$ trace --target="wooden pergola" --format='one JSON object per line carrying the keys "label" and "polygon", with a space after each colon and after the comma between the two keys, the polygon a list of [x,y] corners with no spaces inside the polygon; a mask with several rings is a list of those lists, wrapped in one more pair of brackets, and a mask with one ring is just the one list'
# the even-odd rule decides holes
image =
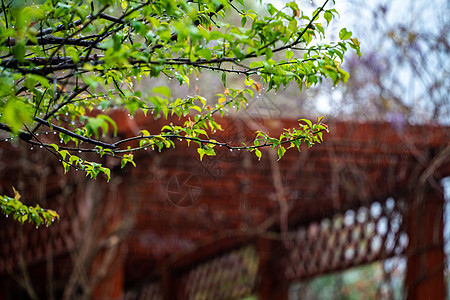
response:
{"label": "wooden pergola", "polygon": [[[23,238],[17,241],[17,225],[4,219],[0,220],[0,278],[4,279],[0,292],[13,286],[6,271],[16,268],[20,260],[17,249],[24,247],[23,256],[30,267],[31,278],[42,281],[44,276],[32,275],[46,273],[45,262],[50,256],[55,257],[55,263],[71,264],[67,254],[81,243],[89,209],[84,205],[98,198],[110,217],[101,225],[100,236],[106,237],[107,245],[119,244],[105,273],[92,289],[92,298],[97,299],[231,299],[258,294],[260,299],[288,299],[290,283],[397,256],[407,256],[405,291],[410,299],[445,299],[446,289],[444,278],[445,261],[443,227],[444,194],[439,180],[450,175],[450,128],[428,125],[418,126],[378,123],[333,122],[323,144],[298,152],[290,149],[280,162],[270,151],[265,151],[260,162],[252,153],[216,148],[217,157],[206,157],[200,162],[195,148],[186,148],[184,142],[177,142],[177,147],[157,153],[150,150],[136,155],[137,168],[122,168],[106,158],[104,162],[114,170],[113,181],[108,184],[98,180],[93,185],[74,171],[68,176],[61,176],[58,166],[49,168],[45,174],[25,172],[27,166],[12,162],[2,171],[1,186],[3,194],[20,180],[27,188],[45,177],[46,186],[42,192],[50,206],[62,213],[62,221],[49,228],[36,231],[30,226],[22,226]],[[273,134],[297,124],[290,120],[243,120],[230,118],[222,125],[225,131],[215,137],[220,141],[233,142],[252,137],[255,122]],[[124,137],[136,134],[138,129],[157,130],[163,123],[143,116],[130,120],[118,112],[115,116]],[[14,162],[26,159],[39,163],[41,156],[16,149],[4,149],[0,160]],[[106,245],[91,260],[87,273],[99,267],[108,253]],[[124,233],[116,228],[132,215],[133,221]],[[61,279],[69,274],[59,271],[53,274]],[[47,294],[44,288],[38,295]],[[51,165],[51,157],[44,162]]]}

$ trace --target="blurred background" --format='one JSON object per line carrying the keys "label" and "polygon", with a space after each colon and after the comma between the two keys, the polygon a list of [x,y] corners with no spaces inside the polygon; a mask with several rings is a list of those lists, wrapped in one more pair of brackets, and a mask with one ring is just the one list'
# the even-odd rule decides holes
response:
{"label": "blurred background", "polygon": [[[7,167],[23,171],[2,174],[2,192],[16,184],[44,203],[58,202],[63,216],[61,225],[52,238],[35,238],[31,230],[15,228],[4,220],[1,241],[14,240],[11,247],[2,249],[4,257],[13,256],[20,269],[15,269],[3,264],[3,269],[9,276],[0,288],[6,299],[44,299],[40,295],[46,294],[49,299],[89,299],[103,288],[111,287],[111,282],[95,290],[89,283],[104,282],[109,267],[113,266],[113,280],[124,283],[128,299],[157,299],[155,271],[171,254],[194,250],[200,246],[193,241],[228,234],[230,229],[248,232],[256,225],[264,225],[274,211],[281,220],[284,211],[275,200],[280,198],[307,199],[307,194],[295,190],[296,173],[292,173],[292,187],[288,179],[293,162],[306,164],[309,154],[293,154],[277,167],[271,161],[270,154],[264,153],[269,162],[263,167],[253,167],[258,163],[242,154],[221,153],[216,157],[203,163],[194,160],[196,153],[188,150],[141,159],[144,169],[119,171],[114,162],[106,161],[116,172],[110,184],[89,181],[74,172],[64,177],[51,157],[1,145],[0,154],[2,170]],[[384,122],[392,134],[400,135],[412,125],[450,126],[450,2],[445,0],[336,0],[335,6],[341,17],[326,30],[328,40],[338,40],[338,28],[346,27],[361,43],[361,59],[350,50],[342,67],[351,74],[347,84],[334,86],[329,81],[301,92],[295,84],[278,91],[262,92],[250,101],[247,109],[229,115],[228,132],[218,137],[230,142],[248,134],[252,122],[263,123],[269,128],[273,125],[269,121],[325,116],[324,123],[352,122],[356,127],[363,122]],[[407,263],[404,248],[406,244],[402,230],[395,228],[401,253],[359,266],[293,282],[289,288],[289,299],[405,299],[404,283]],[[357,208],[326,217],[348,233],[359,218],[372,219],[377,232],[384,238],[394,225],[403,221],[396,212],[400,205],[390,198],[383,203],[366,203],[366,208]],[[163,78],[159,79],[172,87],[173,96],[197,93],[213,101],[224,89],[219,75],[206,72],[193,77],[189,90]],[[254,249],[242,248],[210,268],[202,265],[198,272],[207,278],[219,269],[238,265],[248,273],[257,273]],[[445,283],[449,292],[450,284],[448,257],[450,253],[450,177],[438,182],[444,187],[445,205],[444,215],[445,269]],[[325,232],[329,225],[324,221],[296,228],[296,236]],[[359,189],[358,172],[338,172],[340,185],[351,184],[354,189]],[[232,199],[221,207],[217,203],[221,196],[235,190],[246,199]],[[249,189],[259,177],[265,176],[271,190]],[[311,13],[322,1],[298,1],[305,11]],[[246,286],[243,292],[232,299],[256,299],[254,290]],[[228,76],[228,86],[242,86],[242,78]],[[42,264],[36,263],[28,270],[22,253],[31,260],[37,257]],[[135,274],[127,280],[114,275],[122,267],[126,269],[123,274]],[[339,138],[352,140],[352,128],[341,132]],[[47,250],[27,253],[26,235],[34,248]],[[125,253],[135,253],[135,257],[126,261],[125,268],[120,263]],[[257,11],[263,11],[257,1],[245,1]],[[237,179],[235,185],[218,184],[229,178]],[[196,293],[193,299],[220,299]],[[253,194],[268,196],[263,206]],[[269,1],[280,8],[284,7],[283,0]],[[343,248],[343,258],[356,256]],[[201,278],[189,275],[186,280],[201,282]],[[151,81],[143,81],[142,90],[153,85]],[[388,223],[379,221],[388,219],[378,216],[390,212]],[[66,246],[73,250],[68,257],[63,255]],[[425,140],[431,133],[426,129],[421,132]],[[64,201],[73,198],[79,200],[67,205]],[[213,193],[215,198],[205,200],[207,193]],[[280,183],[290,192],[283,195]],[[390,156],[390,149],[383,149],[383,155]],[[370,247],[383,248],[370,240]],[[119,290],[117,300],[125,297]],[[50,173],[60,176],[49,180]],[[339,141],[332,140],[331,145],[338,145]],[[245,277],[238,282],[248,284]],[[187,231],[190,223],[196,226]],[[119,205],[108,205],[117,200]],[[301,255],[293,251],[292,257]],[[356,161],[356,156],[347,158]]]}

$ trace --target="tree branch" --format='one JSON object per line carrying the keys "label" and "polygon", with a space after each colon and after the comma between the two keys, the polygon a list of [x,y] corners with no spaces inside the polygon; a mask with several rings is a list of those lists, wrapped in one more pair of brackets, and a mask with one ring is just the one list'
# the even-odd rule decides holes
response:
{"label": "tree branch", "polygon": [[[74,98],[84,91],[86,91],[87,90],[89,86],[87,85],[85,85],[81,88],[79,88],[72,92],[72,93],[67,100],[61,103],[57,106],[51,111],[44,116],[43,119],[46,120],[53,116],[54,114],[64,106],[71,102]],[[34,131],[38,128],[36,128],[32,130]]]}
{"label": "tree branch", "polygon": [[[56,37],[48,35],[45,35],[47,36],[37,38],[37,44],[33,42],[30,40],[26,41],[26,45],[72,45],[79,46],[88,47],[92,45],[92,41],[85,40],[90,37],[87,37],[82,39],[76,38],[68,38]],[[8,46],[14,46],[16,43],[16,39],[12,38],[10,38],[4,43]]]}
{"label": "tree branch", "polygon": [[[28,141],[33,137],[28,132],[20,131],[18,136],[19,136],[20,139],[24,141]],[[12,133],[14,132],[12,128],[9,126],[3,123],[0,123],[0,130],[1,130]]]}
{"label": "tree branch", "polygon": [[116,149],[116,145],[103,142],[86,137],[82,136],[62,127],[60,127],[38,117],[35,117],[34,120],[58,132],[65,134],[69,136],[93,145],[100,146],[104,148],[111,149]]}

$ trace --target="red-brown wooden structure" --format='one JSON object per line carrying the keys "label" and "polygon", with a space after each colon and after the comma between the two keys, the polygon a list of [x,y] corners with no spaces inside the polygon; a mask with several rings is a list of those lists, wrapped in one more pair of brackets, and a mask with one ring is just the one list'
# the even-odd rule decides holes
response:
{"label": "red-brown wooden structure", "polygon": [[[101,275],[92,282],[90,295],[95,299],[235,299],[256,294],[262,299],[286,299],[292,282],[400,255],[408,257],[405,284],[408,299],[445,299],[443,217],[444,197],[440,179],[450,175],[450,128],[429,125],[417,126],[384,123],[333,122],[323,144],[298,152],[291,149],[280,162],[269,152],[265,151],[260,162],[252,153],[216,148],[217,155],[200,161],[195,148],[188,148],[180,141],[175,149],[165,149],[161,153],[149,150],[136,155],[137,167],[120,168],[116,161],[105,158],[103,162],[112,168],[114,175],[109,184],[100,178],[93,182],[75,171],[63,176],[55,158],[37,151],[0,145],[1,193],[9,193],[10,186],[16,186],[26,198],[43,199],[45,205],[59,211],[63,217],[58,224],[37,230],[31,225],[21,226],[4,217],[0,221],[0,292],[6,300],[21,294],[10,275],[20,273],[24,266],[38,296],[45,297],[49,290],[48,278],[52,277],[56,297],[67,295],[64,286],[78,278],[70,271],[83,265],[86,276],[100,270]],[[255,121],[273,134],[296,123],[289,120],[244,120],[229,118],[223,125],[225,131],[216,137],[219,141],[234,142],[246,137],[251,138]],[[142,116],[129,120],[125,114],[115,113],[123,137],[136,134],[140,128],[151,131],[160,128],[162,123]],[[82,251],[93,248],[98,249],[92,254]]]}

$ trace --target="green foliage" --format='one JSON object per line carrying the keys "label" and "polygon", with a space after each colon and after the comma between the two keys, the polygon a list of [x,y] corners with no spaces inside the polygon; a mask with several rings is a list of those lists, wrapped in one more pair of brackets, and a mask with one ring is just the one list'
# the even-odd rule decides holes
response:
{"label": "green foliage", "polygon": [[287,149],[296,148],[301,151],[300,147],[303,140],[309,148],[316,143],[321,143],[323,140],[323,132],[328,132],[328,126],[320,121],[324,117],[319,117],[317,123],[313,124],[309,119],[301,119],[298,121],[306,124],[299,123],[298,128],[284,129],[284,132],[277,138],[271,137],[267,134],[257,130],[253,146],[245,147],[248,151],[254,151],[259,160],[261,159],[262,153],[258,148],[269,146],[274,149],[277,149],[278,159],[281,159],[284,155]]}
{"label": "green foliage", "polygon": [[[0,16],[0,127],[16,138],[49,151],[59,158],[66,173],[72,167],[86,172],[86,176],[96,178],[100,173],[109,180],[111,171],[98,162],[83,159],[85,153],[97,153],[99,158],[108,155],[121,159],[121,166],[134,165],[133,152],[150,149],[159,150],[176,146],[174,141],[181,139],[196,147],[200,157],[216,155],[214,147],[218,145],[232,149],[243,149],[255,153],[259,160],[262,156],[261,147],[272,147],[280,159],[290,147],[299,149],[302,142],[309,146],[322,141],[322,134],[328,128],[319,121],[315,124],[303,119],[297,128],[286,129],[280,137],[272,137],[258,130],[253,145],[231,145],[215,141],[209,136],[222,129],[219,120],[229,110],[244,109],[255,92],[260,93],[262,86],[275,91],[295,81],[300,91],[329,79],[335,84],[348,81],[348,73],[340,67],[349,46],[359,54],[359,41],[344,27],[340,32],[338,42],[324,43],[325,29],[321,19],[328,26],[338,14],[336,10],[328,8],[329,0],[308,16],[293,0],[280,9],[267,3],[265,15],[246,8],[244,1],[208,0],[197,2],[180,0],[126,1],[47,0],[17,5],[2,1],[3,12]],[[215,71],[224,86],[224,92],[219,94],[216,99],[206,99],[200,95],[175,98],[167,86],[157,86],[148,91],[136,88],[141,79],[165,77],[175,80],[181,85],[189,86],[191,77],[205,70]],[[106,133],[115,136],[118,130],[117,125],[108,115],[109,109],[127,109],[131,117],[138,111],[153,114],[154,118],[177,116],[181,119],[177,124],[167,124],[154,135],[143,129],[140,136],[124,140],[105,141]],[[227,76],[230,72],[241,77],[246,86],[242,89],[227,88]],[[60,144],[39,138],[37,134],[45,129],[59,133]],[[240,20],[236,24],[230,23],[233,14]],[[139,146],[129,146],[129,141],[139,141]]]}
{"label": "green foliage", "polygon": [[54,210],[44,209],[37,205],[35,207],[29,206],[24,205],[20,200],[21,196],[13,187],[14,194],[14,198],[4,195],[0,195],[0,204],[1,212],[7,217],[12,216],[16,220],[23,224],[27,221],[30,223],[35,224],[37,229],[41,225],[46,225],[47,227],[52,224],[55,220],[59,220],[59,216]]}

